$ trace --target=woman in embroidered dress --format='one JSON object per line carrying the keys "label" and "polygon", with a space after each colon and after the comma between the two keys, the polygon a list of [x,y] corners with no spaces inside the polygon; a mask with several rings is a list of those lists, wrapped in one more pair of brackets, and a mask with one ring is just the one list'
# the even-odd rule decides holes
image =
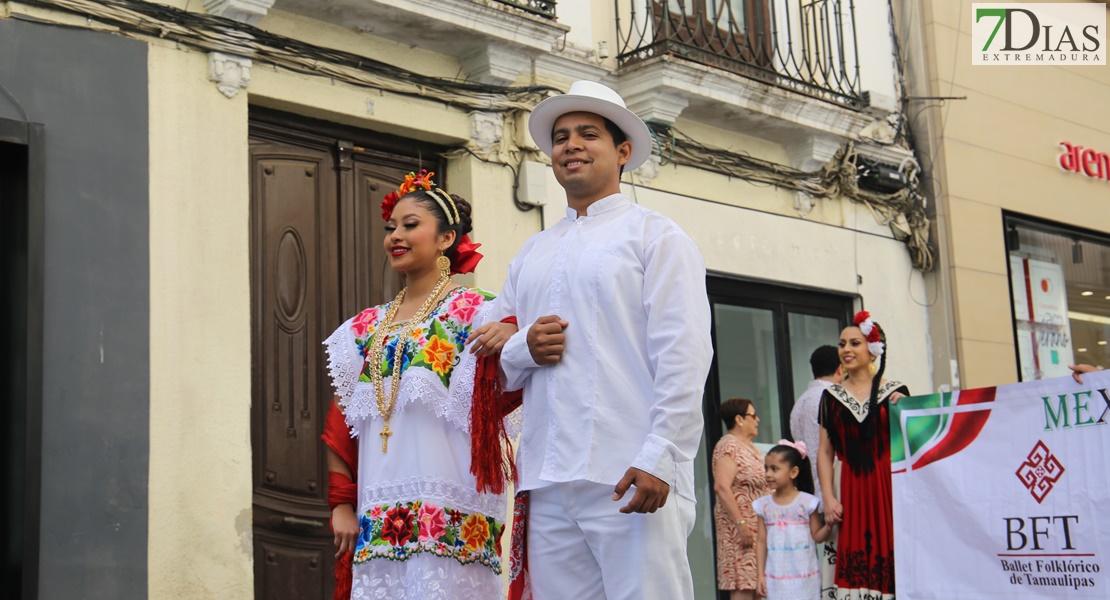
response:
{"label": "woman in embroidered dress", "polygon": [[[839,354],[847,379],[841,384],[831,384],[822,397],[819,419],[822,426],[818,462],[826,520],[830,525],[841,524],[837,545],[835,584],[838,599],[894,600],[895,595],[891,476],[890,469],[888,400],[891,404],[910,392],[901,382],[883,379],[889,356],[885,332],[862,311],[854,317],[854,324],[844,329],[839,340]],[[843,462],[840,484],[840,501],[833,494],[833,454]]]}
{"label": "woman in embroidered dress", "polygon": [[758,582],[755,545],[757,533],[757,524],[752,502],[768,493],[764,473],[764,458],[752,441],[758,433],[759,418],[750,399],[732,398],[723,403],[720,409],[722,418],[728,430],[715,447],[712,458],[716,502],[714,509],[714,518],[717,535],[717,576],[719,590],[731,590],[731,600],[753,600]]}
{"label": "woman in embroidered dress", "polygon": [[[469,203],[434,186],[430,172],[407,176],[405,184],[382,203],[386,227],[385,247],[393,267],[405,275],[406,287],[391,303],[364,310],[343,324],[325,342],[329,356],[329,368],[346,423],[359,441],[356,504],[340,503],[332,512],[339,557],[353,549],[351,598],[480,599],[503,597],[500,553],[507,505],[504,493],[479,493],[471,458],[472,397],[479,355],[463,349],[470,335],[487,322],[480,344],[488,351],[497,351],[517,328],[498,323],[492,293],[451,283],[450,273],[469,272],[481,257],[465,235],[471,230]],[[347,467],[336,453],[329,451],[329,467],[341,481]]]}

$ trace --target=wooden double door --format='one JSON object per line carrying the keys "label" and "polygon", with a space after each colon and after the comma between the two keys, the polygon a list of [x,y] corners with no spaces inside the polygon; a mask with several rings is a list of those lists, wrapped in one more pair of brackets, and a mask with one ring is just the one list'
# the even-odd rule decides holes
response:
{"label": "wooden double door", "polygon": [[366,131],[351,130],[268,111],[252,111],[250,135],[250,216],[251,238],[253,524],[256,599],[274,600],[332,598],[335,549],[329,523],[326,452],[320,437],[333,394],[322,341],[348,317],[395,294],[400,283],[387,264],[379,205],[384,195],[395,189],[406,173],[424,168],[443,173],[438,148]]}

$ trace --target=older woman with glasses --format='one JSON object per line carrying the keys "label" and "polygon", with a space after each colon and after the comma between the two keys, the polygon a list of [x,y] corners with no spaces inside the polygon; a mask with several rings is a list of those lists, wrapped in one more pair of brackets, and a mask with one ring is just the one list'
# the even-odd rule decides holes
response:
{"label": "older woman with glasses", "polygon": [[721,416],[728,430],[715,447],[712,459],[716,500],[714,511],[714,517],[717,534],[717,578],[719,589],[731,591],[731,600],[754,600],[758,577],[755,548],[757,525],[752,502],[768,493],[764,472],[764,457],[752,442],[758,433],[759,420],[752,401],[740,398],[731,398],[720,406]]}

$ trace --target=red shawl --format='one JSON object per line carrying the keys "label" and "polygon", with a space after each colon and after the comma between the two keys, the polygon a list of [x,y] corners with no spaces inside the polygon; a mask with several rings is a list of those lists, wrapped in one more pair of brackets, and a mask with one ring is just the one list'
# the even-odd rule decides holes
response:
{"label": "red shawl", "polygon": [[[357,474],[358,454],[358,439],[352,438],[344,416],[338,407],[333,402],[326,418],[324,433],[321,437],[329,449],[333,451],[344,463],[351,474]],[[329,472],[328,489],[328,505],[333,509],[340,504],[349,503],[357,507],[357,487],[354,481],[341,473]],[[337,560],[335,570],[336,583],[333,600],[349,600],[351,595],[352,577],[352,564],[353,552],[349,552]]]}

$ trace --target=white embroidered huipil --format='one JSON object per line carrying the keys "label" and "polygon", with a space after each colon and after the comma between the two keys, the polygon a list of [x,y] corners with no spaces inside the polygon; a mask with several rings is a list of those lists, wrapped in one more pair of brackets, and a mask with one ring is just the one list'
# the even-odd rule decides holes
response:
{"label": "white embroidered huipil", "polygon": [[[522,329],[507,342],[500,361],[508,390],[524,388],[524,423],[518,459],[522,491],[554,483],[580,480],[615,485],[632,466],[657,476],[683,496],[694,500],[693,463],[703,428],[701,404],[712,352],[704,265],[695,244],[675,223],[616,194],[593,203],[582,218],[569,208],[566,218],[529,239],[511,264],[500,300],[505,314],[515,314]],[[531,324],[544,315],[558,315],[568,322],[563,357],[554,365],[540,367],[531,359],[526,338]]]}
{"label": "white embroidered huipil", "polygon": [[[329,371],[348,426],[359,439],[358,500],[359,535],[353,556],[351,599],[388,598],[395,600],[467,600],[504,598],[500,556],[507,502],[505,494],[478,493],[470,467],[471,452],[470,419],[477,360],[464,346],[469,333],[498,313],[492,294],[476,288],[462,287],[451,290],[411,332],[402,362],[401,385],[391,414],[388,452],[382,453],[382,424],[372,372],[382,369],[385,395],[392,388],[395,357],[405,322],[391,323],[380,364],[369,363],[370,345],[390,304],[366,309],[340,326],[326,341]],[[506,425],[510,435],[516,435],[516,417],[508,417]]]}

